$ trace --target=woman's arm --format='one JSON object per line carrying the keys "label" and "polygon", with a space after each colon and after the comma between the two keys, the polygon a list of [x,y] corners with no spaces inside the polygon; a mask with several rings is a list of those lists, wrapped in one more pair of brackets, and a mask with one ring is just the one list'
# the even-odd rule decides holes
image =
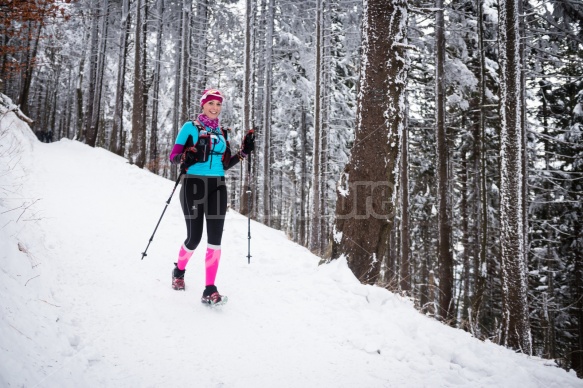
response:
{"label": "woman's arm", "polygon": [[[181,156],[185,149],[194,145],[198,140],[198,131],[194,125],[189,121],[184,124],[178,134],[175,143],[169,156],[170,162],[174,164],[180,164],[181,160]],[[186,144],[189,140],[189,135],[191,140],[192,144]]]}

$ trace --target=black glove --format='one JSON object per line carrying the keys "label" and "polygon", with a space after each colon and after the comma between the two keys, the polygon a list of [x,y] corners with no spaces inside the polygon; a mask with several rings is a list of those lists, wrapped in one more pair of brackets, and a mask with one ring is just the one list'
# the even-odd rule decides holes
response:
{"label": "black glove", "polygon": [[180,159],[180,168],[182,171],[186,171],[187,169],[198,161],[197,151],[195,147],[190,147],[186,149],[185,149],[183,153],[181,154]]}
{"label": "black glove", "polygon": [[252,129],[248,131],[243,140],[242,148],[242,152],[247,155],[254,150],[255,143],[254,142],[254,129]]}

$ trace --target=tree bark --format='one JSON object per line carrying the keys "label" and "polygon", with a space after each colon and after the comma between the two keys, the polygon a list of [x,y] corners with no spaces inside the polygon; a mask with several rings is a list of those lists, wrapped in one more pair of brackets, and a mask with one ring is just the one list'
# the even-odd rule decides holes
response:
{"label": "tree bark", "polygon": [[264,52],[265,65],[263,85],[263,116],[262,120],[263,124],[263,153],[264,157],[263,168],[263,223],[269,226],[272,226],[271,214],[272,216],[271,195],[271,166],[273,165],[271,137],[271,101],[272,93],[273,39],[275,11],[275,0],[269,0],[266,19],[267,24],[265,38],[265,54]]}
{"label": "tree bark", "polygon": [[189,73],[190,68],[189,64],[191,60],[190,43],[190,24],[192,1],[190,0],[183,0],[182,18],[181,61],[180,69],[181,71],[180,80],[181,84],[180,91],[180,124],[189,120],[189,105],[190,107],[189,98]]}
{"label": "tree bark", "polygon": [[[34,67],[34,63],[36,59],[42,27],[42,22],[38,22],[34,36],[34,41],[31,48],[30,45],[31,42],[29,37],[29,49],[27,52],[27,56],[26,65],[22,82],[22,89],[18,101],[19,108],[25,116],[29,115],[28,99],[29,97]],[[32,30],[32,22],[29,22],[28,30]]]}
{"label": "tree bark", "polygon": [[314,128],[312,166],[312,183],[310,236],[309,249],[316,254],[321,254],[321,229],[322,215],[321,198],[322,194],[321,185],[321,153],[322,119],[322,99],[323,87],[322,76],[323,30],[323,0],[317,0],[316,5],[316,17],[315,80],[314,113]]}
{"label": "tree bark", "polygon": [[196,74],[194,86],[195,95],[202,92],[205,89],[207,81],[207,41],[208,19],[208,6],[209,8],[208,0],[198,0],[197,5],[197,12],[195,20],[196,20],[194,33],[195,37],[193,42],[195,51],[193,55],[195,62],[195,74]]}
{"label": "tree bark", "polygon": [[99,30],[99,19],[97,16],[97,8],[98,0],[94,0],[92,3],[92,8],[93,12],[89,56],[89,75],[86,105],[83,127],[79,141],[86,142],[88,136],[91,136],[90,129],[93,119],[93,109],[95,108],[96,90],[98,60]]}
{"label": "tree bark", "polygon": [[408,138],[408,128],[406,121],[402,127],[402,131],[400,135],[401,144],[400,167],[400,202],[400,209],[400,291],[409,296],[411,290],[410,259],[409,211],[409,191]]}
{"label": "tree bark", "polygon": [[150,145],[149,156],[151,165],[150,166],[151,171],[155,173],[159,172],[158,138],[158,126],[160,78],[161,65],[162,47],[163,23],[164,0],[158,0],[156,16],[158,18],[156,30],[156,49],[153,79],[152,108]]}
{"label": "tree bark", "polygon": [[[243,96],[243,131],[253,127],[252,117],[252,111],[253,95],[252,91],[253,81],[253,73],[252,69],[253,59],[253,46],[254,14],[254,0],[246,0],[246,15],[245,36],[244,69]],[[253,188],[251,184],[250,168],[241,169],[242,174],[246,174],[246,178],[241,177],[241,185],[245,180],[248,188],[242,190],[240,206],[240,213],[247,216],[251,210],[249,203],[248,196],[252,195]]]}
{"label": "tree bark", "polygon": [[98,135],[101,106],[101,100],[105,59],[105,52],[107,45],[108,17],[109,15],[109,0],[103,0],[101,15],[101,27],[99,28],[101,36],[101,40],[99,43],[95,75],[94,94],[92,101],[92,114],[90,118],[89,126],[86,135],[86,144],[87,144],[95,148]]}
{"label": "tree bark", "polygon": [[123,120],[125,85],[126,66],[128,49],[128,41],[131,25],[129,7],[130,0],[122,0],[122,17],[121,24],[120,45],[118,63],[118,70],[116,92],[114,112],[112,132],[110,140],[110,150],[115,153],[122,156],[121,134],[124,131]]}
{"label": "tree bark", "polygon": [[444,5],[442,0],[436,0],[436,27],[435,31],[436,37],[436,143],[438,198],[438,252],[439,274],[439,305],[438,318],[449,322],[453,316],[453,258],[451,250],[451,229],[449,191],[449,151],[445,119],[445,74],[444,70],[445,58]]}
{"label": "tree bark", "polygon": [[350,268],[361,282],[372,284],[378,280],[381,262],[386,258],[390,247],[388,243],[389,233],[394,223],[394,205],[390,202],[394,194],[395,175],[398,171],[399,135],[401,131],[407,74],[405,47],[407,40],[407,2],[403,0],[371,0],[365,2],[363,16],[363,49],[356,121],[355,140],[350,159],[343,172],[338,189],[335,226],[333,232],[332,259],[346,258]]}
{"label": "tree bark", "polygon": [[135,46],[134,71],[134,85],[132,110],[132,135],[129,159],[130,163],[137,165],[139,168],[143,168],[145,164],[146,146],[146,133],[144,103],[145,81],[143,71],[144,52],[143,41],[142,16],[143,0],[136,0],[136,23],[134,44]]}
{"label": "tree bark", "polygon": [[532,344],[528,311],[526,265],[524,258],[523,199],[522,182],[523,177],[522,152],[523,144],[521,116],[521,80],[519,19],[518,0],[500,0],[499,26],[501,91],[500,105],[502,122],[501,123],[501,254],[503,305],[503,319],[502,344],[527,354],[532,354]]}

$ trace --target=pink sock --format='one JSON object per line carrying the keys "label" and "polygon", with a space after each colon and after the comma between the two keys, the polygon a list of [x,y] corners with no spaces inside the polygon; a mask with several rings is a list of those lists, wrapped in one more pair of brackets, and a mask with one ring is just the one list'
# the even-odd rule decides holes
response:
{"label": "pink sock", "polygon": [[184,270],[186,266],[194,251],[189,250],[183,245],[182,244],[179,254],[177,264],[178,269],[183,270]]}
{"label": "pink sock", "polygon": [[219,264],[221,253],[220,246],[214,246],[209,244],[207,248],[205,259],[206,267],[206,285],[214,285]]}

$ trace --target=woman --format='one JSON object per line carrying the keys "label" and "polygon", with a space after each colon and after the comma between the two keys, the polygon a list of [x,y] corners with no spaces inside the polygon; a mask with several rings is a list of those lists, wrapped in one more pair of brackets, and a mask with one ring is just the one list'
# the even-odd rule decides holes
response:
{"label": "woman", "polygon": [[221,254],[221,241],[227,205],[227,191],[224,172],[246,157],[254,148],[254,131],[250,130],[245,136],[241,151],[232,156],[227,137],[227,131],[219,128],[219,117],[222,107],[223,96],[219,90],[209,89],[204,91],[200,101],[202,112],[196,120],[187,122],[182,126],[170,155],[171,162],[179,165],[184,175],[180,195],[181,204],[187,227],[187,237],[180,249],[177,261],[172,274],[172,287],[176,290],[185,290],[184,276],[186,266],[194,251],[201,241],[204,221],[206,218],[207,236],[207,247],[205,259],[206,267],[206,285],[201,301],[208,304],[215,304],[227,301],[225,297],[219,294],[215,282]]}

